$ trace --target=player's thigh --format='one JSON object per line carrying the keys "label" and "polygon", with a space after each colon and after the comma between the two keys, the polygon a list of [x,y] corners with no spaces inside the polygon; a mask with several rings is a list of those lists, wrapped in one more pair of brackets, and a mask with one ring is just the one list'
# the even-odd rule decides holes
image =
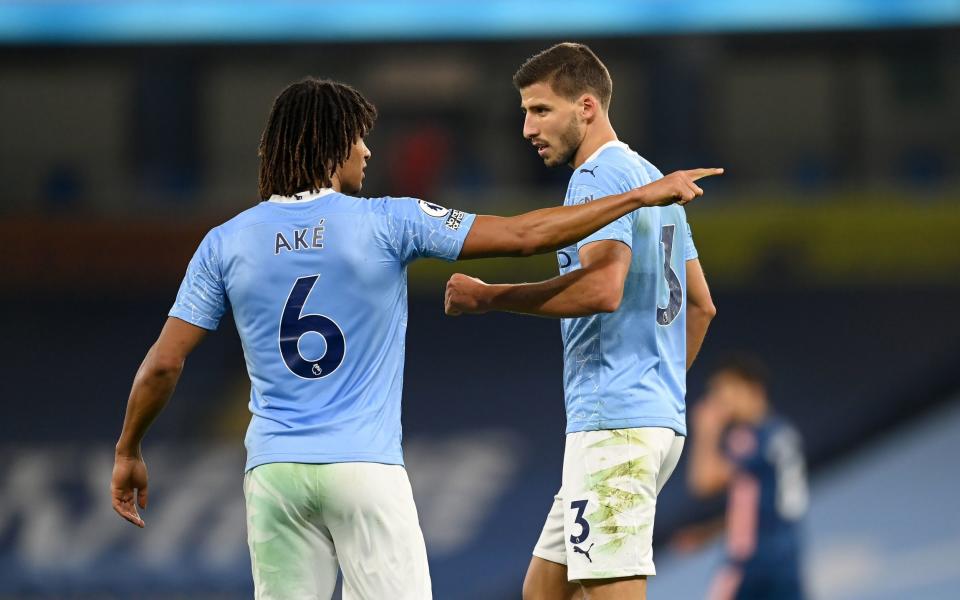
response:
{"label": "player's thigh", "polygon": [[[674,431],[663,428],[633,428],[627,429],[578,432],[567,435],[561,493],[565,510],[564,521],[568,575],[571,580],[604,580],[655,575],[652,542],[657,494],[661,483],[661,470],[672,470],[679,455]],[[618,587],[643,585],[622,583]]]}
{"label": "player's thigh", "polygon": [[562,497],[558,491],[552,503],[543,528],[533,551],[533,557],[529,565],[523,584],[523,600],[580,600],[582,597],[579,584],[569,582],[567,575],[564,535],[564,513]]}
{"label": "player's thigh", "polygon": [[403,466],[372,463],[343,463],[328,465],[321,484],[324,502],[323,517],[335,543],[343,576],[343,600],[424,600],[432,597],[426,550],[407,474]]}
{"label": "player's thigh", "polygon": [[317,465],[275,463],[258,466],[245,474],[244,485],[247,517],[248,539],[256,600],[307,600],[326,599],[332,596],[336,582],[337,570],[337,557],[330,534],[320,521],[319,508],[315,485]]}
{"label": "player's thigh", "polygon": [[658,495],[673,473],[681,457],[685,442],[685,436],[675,435],[670,443],[669,448],[663,456],[657,478],[657,493]]}
{"label": "player's thigh", "polygon": [[564,526],[564,502],[561,490],[556,494],[548,512],[543,528],[533,550],[533,555],[551,563],[555,563],[565,568],[567,562]]}
{"label": "player's thigh", "polygon": [[582,588],[578,583],[568,581],[566,565],[546,560],[537,556],[533,556],[530,563],[524,580],[522,596],[523,600],[583,600]]}
{"label": "player's thigh", "polygon": [[643,576],[616,579],[596,580],[583,580],[584,600],[646,600],[647,578]]}

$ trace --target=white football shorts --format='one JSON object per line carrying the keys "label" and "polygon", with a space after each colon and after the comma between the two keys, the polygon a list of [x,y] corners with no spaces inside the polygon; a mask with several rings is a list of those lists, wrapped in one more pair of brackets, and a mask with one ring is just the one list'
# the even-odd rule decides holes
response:
{"label": "white football shorts", "polygon": [[355,462],[323,464],[276,463],[261,465],[247,472],[244,479],[249,545],[256,600],[313,600],[332,598],[337,578],[338,565],[343,573],[343,600],[428,600],[432,598],[426,551],[407,474],[403,466]]}
{"label": "white football shorts", "polygon": [[637,428],[577,432],[567,434],[561,488],[556,496],[533,554],[545,560],[566,565],[569,581],[655,575],[652,547],[652,538],[657,496],[679,462],[685,438],[668,428],[645,427]]}

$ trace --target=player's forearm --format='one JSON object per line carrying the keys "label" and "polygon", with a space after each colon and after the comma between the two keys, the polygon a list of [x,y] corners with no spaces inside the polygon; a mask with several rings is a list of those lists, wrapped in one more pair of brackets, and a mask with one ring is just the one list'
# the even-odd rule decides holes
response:
{"label": "player's forearm", "polygon": [[695,436],[688,469],[688,484],[695,495],[702,497],[708,497],[721,491],[727,482],[729,468],[719,451],[719,432],[698,432]]}
{"label": "player's forearm", "polygon": [[703,310],[695,306],[688,306],[688,311],[686,325],[686,346],[687,350],[686,363],[687,369],[689,370],[696,358],[701,348],[710,323],[715,315],[715,310],[711,312]]}
{"label": "player's forearm", "polygon": [[616,310],[615,301],[587,270],[577,270],[543,282],[518,284],[495,284],[487,286],[484,300],[486,310],[502,311],[557,318],[579,317]]}
{"label": "player's forearm", "polygon": [[123,427],[116,449],[117,453],[128,456],[138,456],[140,452],[140,444],[148,428],[165,406],[174,390],[182,370],[183,360],[161,358],[154,347],[149,352],[136,375],[128,401]]}
{"label": "player's forearm", "polygon": [[572,206],[564,206],[541,209],[508,218],[506,225],[513,230],[515,236],[523,240],[524,254],[538,254],[553,251],[570,245],[584,238],[617,219],[639,208],[653,204],[647,191],[643,187],[633,189],[627,192]]}

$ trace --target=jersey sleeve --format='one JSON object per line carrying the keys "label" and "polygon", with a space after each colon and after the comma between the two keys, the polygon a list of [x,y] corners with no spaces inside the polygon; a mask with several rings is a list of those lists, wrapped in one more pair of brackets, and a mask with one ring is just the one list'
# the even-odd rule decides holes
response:
{"label": "jersey sleeve", "polygon": [[[618,177],[616,173],[605,164],[598,164],[592,170],[585,168],[579,169],[571,182],[571,189],[569,195],[571,199],[570,204],[581,204],[608,196],[623,193],[634,187]],[[577,243],[578,251],[584,246],[593,242],[607,240],[620,241],[632,249],[633,235],[633,213],[629,213],[600,229]],[[650,181],[643,181],[644,185]]]}
{"label": "jersey sleeve", "polygon": [[693,260],[698,258],[698,252],[693,241],[692,232],[689,222],[686,222],[686,229],[685,258],[686,261]]}
{"label": "jersey sleeve", "polygon": [[213,229],[203,240],[189,263],[186,274],[181,284],[174,304],[168,314],[204,329],[215,330],[226,309],[226,296],[222,278],[218,236]]}
{"label": "jersey sleeve", "polygon": [[458,258],[464,242],[475,220],[475,215],[460,210],[450,209],[422,200],[411,198],[384,198],[381,207],[385,215],[389,244],[396,257],[403,263],[407,263],[415,259],[427,257],[453,261]]}

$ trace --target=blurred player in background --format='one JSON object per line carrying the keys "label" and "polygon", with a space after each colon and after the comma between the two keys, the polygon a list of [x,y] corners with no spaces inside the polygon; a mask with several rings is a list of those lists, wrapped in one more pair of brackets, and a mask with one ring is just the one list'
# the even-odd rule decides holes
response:
{"label": "blurred player in background", "polygon": [[[684,443],[686,372],[699,350],[715,311],[682,206],[637,210],[557,253],[561,276],[545,282],[515,285],[490,285],[458,273],[448,282],[446,308],[450,315],[497,310],[560,318],[564,349],[564,383],[567,423],[562,483],[535,548],[523,587],[526,600],[580,598],[646,598],[646,577],[653,575],[652,536],[657,495],[677,464]],[[525,116],[523,132],[548,167],[567,165],[573,169],[564,204],[580,207],[663,178],[656,168],[618,139],[608,117],[613,85],[606,67],[587,46],[564,42],[529,58],[513,77]]]}
{"label": "blurred player in background", "polygon": [[689,201],[701,193],[686,171],[602,203],[540,210],[509,218],[473,215],[411,198],[358,198],[370,154],[363,138],[374,125],[376,110],[356,89],[330,81],[307,79],[287,87],[275,100],[260,142],[259,203],[209,232],[196,251],[159,339],[149,351],[134,381],[116,454],[111,486],[113,508],[133,524],[145,526],[135,506],[147,507],[148,482],[140,445],[147,429],[171,396],[187,356],[230,308],[240,336],[251,381],[251,420],[245,441],[248,452],[244,482],[249,546],[257,599],[328,599],[333,593],[339,566],[343,573],[344,597],[375,600],[431,598],[427,558],[409,483],[402,464],[400,407],[407,312],[406,266],[415,259],[428,256],[448,260],[545,252],[570,244],[636,208]]}
{"label": "blurred player in background", "polygon": [[[753,357],[735,357],[722,364],[708,379],[706,396],[693,410],[692,450],[688,470],[689,485],[694,494],[705,498],[727,490],[726,541],[726,563],[716,577],[709,594],[710,600],[802,600],[800,520],[807,510],[808,498],[802,443],[797,431],[771,410],[767,396],[767,376],[763,365]],[[690,549],[694,529],[685,534],[684,546]]]}

